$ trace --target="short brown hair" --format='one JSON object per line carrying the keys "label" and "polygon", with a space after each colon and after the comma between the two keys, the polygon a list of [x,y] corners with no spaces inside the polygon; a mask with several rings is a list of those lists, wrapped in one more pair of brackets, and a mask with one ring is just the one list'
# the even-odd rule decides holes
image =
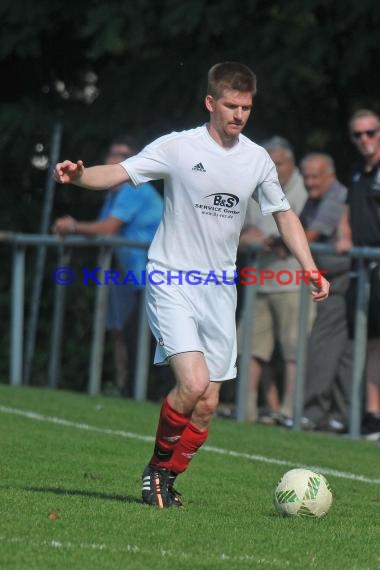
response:
{"label": "short brown hair", "polygon": [[208,73],[208,80],[207,93],[216,99],[221,97],[225,89],[229,89],[236,90],[240,92],[250,92],[252,96],[256,94],[257,88],[256,75],[249,67],[243,64],[235,62],[224,62],[213,65]]}

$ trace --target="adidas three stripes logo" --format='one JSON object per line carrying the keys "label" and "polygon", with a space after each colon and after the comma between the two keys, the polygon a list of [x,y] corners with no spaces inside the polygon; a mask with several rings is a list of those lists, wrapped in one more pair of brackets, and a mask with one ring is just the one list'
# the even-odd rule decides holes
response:
{"label": "adidas three stripes logo", "polygon": [[201,162],[197,164],[192,167],[192,169],[193,171],[206,172],[206,171],[202,163]]}

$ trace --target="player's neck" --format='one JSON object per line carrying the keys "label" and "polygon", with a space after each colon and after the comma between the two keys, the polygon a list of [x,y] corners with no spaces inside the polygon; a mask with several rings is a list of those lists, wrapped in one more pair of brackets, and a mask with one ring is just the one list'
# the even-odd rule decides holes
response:
{"label": "player's neck", "polygon": [[239,139],[238,135],[231,136],[227,135],[223,132],[221,132],[215,128],[215,126],[210,123],[207,123],[207,128],[210,135],[217,144],[226,149],[230,149],[237,144]]}

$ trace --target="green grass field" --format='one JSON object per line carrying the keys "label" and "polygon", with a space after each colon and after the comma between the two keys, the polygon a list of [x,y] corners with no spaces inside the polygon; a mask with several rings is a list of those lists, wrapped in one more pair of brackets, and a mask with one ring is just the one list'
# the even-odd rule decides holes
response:
{"label": "green grass field", "polygon": [[[154,431],[159,407],[151,403],[139,403],[108,397],[96,397],[36,388],[14,388],[0,384],[0,441],[1,463],[0,498],[0,569],[136,570],[157,568],[165,570],[286,568],[345,569],[380,569],[380,464],[378,444],[313,433],[295,433],[279,428],[246,425],[219,419],[214,420],[207,444],[194,460],[190,468],[178,481],[178,487],[185,497],[186,509],[158,510],[142,504],[140,497],[140,474],[151,454]],[[330,513],[324,519],[282,518],[276,515],[273,506],[273,491],[281,475],[290,468],[300,465],[321,469],[333,488],[334,500]]]}

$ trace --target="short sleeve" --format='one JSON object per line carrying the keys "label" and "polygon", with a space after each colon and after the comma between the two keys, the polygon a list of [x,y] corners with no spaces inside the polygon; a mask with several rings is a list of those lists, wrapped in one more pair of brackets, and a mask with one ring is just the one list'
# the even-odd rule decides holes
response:
{"label": "short sleeve", "polygon": [[137,186],[145,182],[152,180],[164,179],[169,175],[176,160],[176,156],[178,151],[175,142],[171,135],[166,135],[154,141],[145,147],[141,152],[134,156],[127,159],[119,164],[126,170],[133,184]]}
{"label": "short sleeve", "polygon": [[262,214],[265,215],[278,211],[285,211],[290,209],[290,205],[280,185],[275,165],[267,153],[266,153],[262,179],[256,188],[253,194],[253,198],[257,201],[260,207]]}

